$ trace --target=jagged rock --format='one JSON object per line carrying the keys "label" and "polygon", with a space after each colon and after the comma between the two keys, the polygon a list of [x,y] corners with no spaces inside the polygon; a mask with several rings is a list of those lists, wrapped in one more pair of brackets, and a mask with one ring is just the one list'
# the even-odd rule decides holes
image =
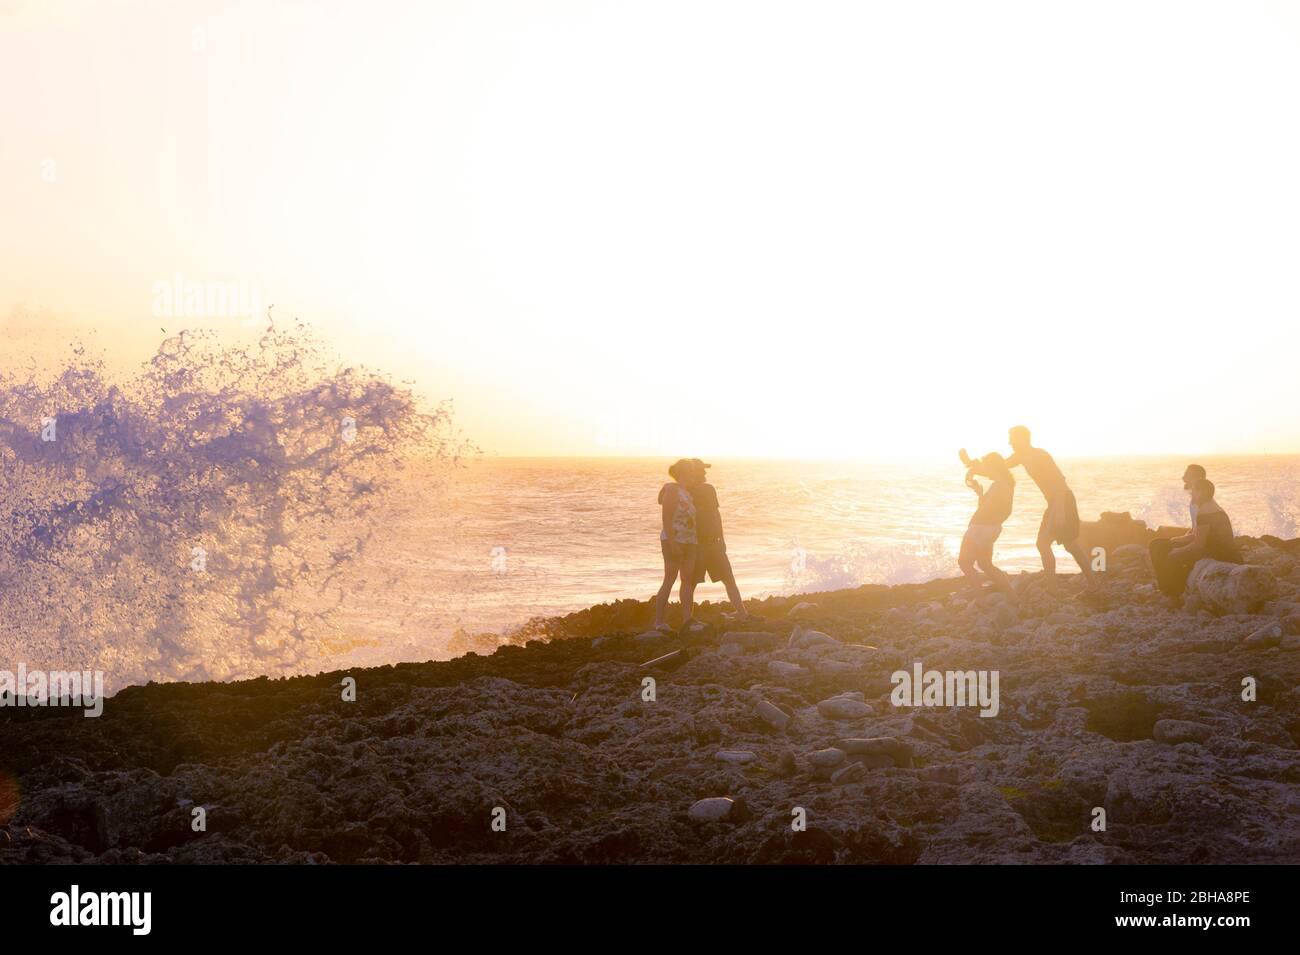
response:
{"label": "jagged rock", "polygon": [[845,721],[861,719],[872,714],[872,708],[864,702],[847,697],[841,696],[820,701],[817,705],[818,714],[827,719]]}
{"label": "jagged rock", "polygon": [[688,809],[688,816],[692,821],[702,823],[721,821],[727,819],[733,812],[735,805],[735,801],[728,797],[709,797],[696,802]]}
{"label": "jagged rock", "polygon": [[790,724],[791,716],[770,701],[764,700],[757,705],[756,710],[758,716],[770,725],[779,730],[784,730]]}
{"label": "jagged rock", "polygon": [[669,635],[661,631],[652,630],[639,633],[633,638],[638,645],[645,645],[655,644],[664,640]]}
{"label": "jagged rock", "polygon": [[1200,598],[1207,608],[1216,613],[1242,614],[1255,612],[1277,595],[1278,588],[1276,578],[1268,569],[1258,565],[1225,563],[1205,557],[1196,563],[1188,579],[1187,590]]}
{"label": "jagged rock", "polygon": [[1168,744],[1175,744],[1185,742],[1193,742],[1202,743],[1209,739],[1214,733],[1213,727],[1198,722],[1170,719],[1163,719],[1156,722],[1153,729],[1152,735],[1155,740]]}

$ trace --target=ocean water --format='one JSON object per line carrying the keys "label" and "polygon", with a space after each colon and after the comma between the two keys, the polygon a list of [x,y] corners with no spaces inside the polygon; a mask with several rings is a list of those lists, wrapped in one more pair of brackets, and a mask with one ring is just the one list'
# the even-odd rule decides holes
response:
{"label": "ocean water", "polygon": [[[528,621],[622,598],[650,599],[662,579],[656,498],[668,461],[656,459],[507,459],[470,454],[446,412],[380,374],[347,366],[301,327],[268,330],[256,344],[231,345],[188,332],[172,337],[137,374],[122,378],[77,351],[52,374],[0,370],[0,669],[102,670],[109,691],[150,680],[225,680],[453,656],[469,645],[487,648]],[[955,575],[955,551],[976,501],[953,454],[908,464],[716,460],[710,476],[719,493],[732,561],[744,595],[758,597]],[[1151,524],[1186,522],[1181,459],[1076,460],[1061,460],[1087,520],[1107,510],[1127,511]],[[1298,536],[1300,457],[1203,458],[1239,533]],[[997,550],[998,562],[1011,572],[1039,566],[1033,541],[1044,502],[1026,478]],[[700,600],[725,600],[721,584],[705,584],[696,591]]]}
{"label": "ocean water", "polygon": [[[658,588],[662,574],[657,497],[668,461],[656,459],[510,459],[483,457],[468,460],[447,477],[436,507],[383,535],[389,569],[427,587],[424,630],[409,649],[417,654],[454,630],[504,633],[531,617],[558,614],[621,598],[649,599]],[[719,495],[730,555],[743,595],[758,597],[851,587],[866,583],[905,583],[958,574],[955,555],[976,502],[954,453],[952,459],[908,464],[798,461],[714,461],[710,474]],[[1187,525],[1187,499],[1179,478],[1188,460],[1177,458],[1062,460],[1061,464],[1076,493],[1083,519],[1096,519],[1102,511],[1126,511],[1152,525]],[[1300,535],[1300,457],[1209,457],[1200,459],[1219,486],[1219,499],[1241,534]],[[1028,477],[1019,477],[1014,511],[995,550],[999,564],[1011,572],[1041,567],[1034,541],[1045,502]],[[395,615],[383,600],[351,618],[358,634],[386,631],[393,651],[405,643],[389,626]],[[697,588],[697,600],[726,601],[723,585],[707,583]],[[1074,560],[1057,547],[1059,569],[1072,573]]]}

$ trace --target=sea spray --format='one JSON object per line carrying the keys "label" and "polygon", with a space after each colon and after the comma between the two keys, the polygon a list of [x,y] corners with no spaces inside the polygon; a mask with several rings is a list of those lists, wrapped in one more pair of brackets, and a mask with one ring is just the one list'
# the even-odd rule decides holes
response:
{"label": "sea spray", "polygon": [[347,643],[337,626],[338,607],[364,585],[355,569],[380,520],[393,516],[392,479],[411,460],[451,461],[461,450],[445,406],[426,407],[414,393],[371,371],[335,364],[327,350],[301,325],[284,331],[272,326],[252,345],[223,344],[212,332],[170,336],[136,375],[118,379],[77,347],[57,375],[0,373],[0,658],[24,659],[53,670],[104,670],[111,690],[149,680],[203,680],[300,671],[316,656]]}

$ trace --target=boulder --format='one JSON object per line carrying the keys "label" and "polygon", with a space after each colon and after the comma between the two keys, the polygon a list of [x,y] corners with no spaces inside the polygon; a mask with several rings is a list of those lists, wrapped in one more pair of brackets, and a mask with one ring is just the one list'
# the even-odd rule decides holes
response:
{"label": "boulder", "polygon": [[792,619],[796,619],[807,616],[812,612],[818,609],[818,604],[811,602],[803,601],[798,603],[787,612],[786,616]]}
{"label": "boulder", "polygon": [[1199,597],[1206,608],[1217,614],[1254,613],[1270,600],[1276,598],[1278,588],[1276,578],[1268,569],[1257,565],[1228,563],[1203,557],[1193,568],[1189,576],[1187,587],[1188,593]]}

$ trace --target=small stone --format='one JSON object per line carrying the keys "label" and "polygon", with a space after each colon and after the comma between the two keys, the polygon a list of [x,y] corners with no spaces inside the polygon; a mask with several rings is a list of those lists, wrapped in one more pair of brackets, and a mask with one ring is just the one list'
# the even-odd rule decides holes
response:
{"label": "small stone", "polygon": [[827,660],[816,663],[816,673],[829,677],[852,676],[861,672],[861,667],[856,664],[833,660]]}
{"label": "small stone", "polygon": [[743,765],[755,761],[757,758],[756,754],[750,751],[728,750],[720,750],[714,755],[717,761]]}
{"label": "small stone", "polygon": [[645,645],[658,642],[668,635],[660,631],[651,630],[638,634],[633,638],[638,645]]}
{"label": "small stone", "polygon": [[730,797],[710,797],[695,802],[688,811],[688,815],[691,820],[697,822],[711,822],[724,820],[732,813],[735,803]]}
{"label": "small stone", "polygon": [[[841,739],[836,745],[851,756],[870,756],[889,759],[892,765],[905,768],[911,766],[913,750],[911,744],[905,740],[895,737],[877,737],[873,738],[861,738]],[[880,762],[879,758],[872,762]]]}
{"label": "small stone", "polygon": [[866,774],[866,767],[858,763],[850,763],[835,771],[830,778],[831,783],[835,785],[840,785],[853,782],[862,779]]}
{"label": "small stone", "polygon": [[750,652],[775,648],[782,641],[778,634],[761,631],[726,631],[719,640],[723,646],[730,644],[738,645],[743,649]]}
{"label": "small stone", "polygon": [[853,762],[871,769],[878,769],[893,768],[899,765],[892,756],[884,753],[862,753],[852,755],[849,759]]}
{"label": "small stone", "polygon": [[757,704],[756,711],[758,716],[770,725],[779,730],[784,730],[790,722],[790,716],[774,704],[765,700]]}
{"label": "small stone", "polygon": [[790,647],[805,648],[821,645],[838,645],[839,642],[829,635],[823,632],[815,630],[806,630],[796,625],[787,643]]}
{"label": "small stone", "polygon": [[770,661],[767,668],[775,675],[779,677],[788,679],[795,678],[806,675],[808,671],[803,666],[785,661]]}
{"label": "small stone", "polygon": [[960,781],[960,770],[955,766],[932,766],[923,770],[920,777],[927,782],[957,785]]}
{"label": "small stone", "polygon": [[1283,641],[1283,627],[1281,622],[1275,620],[1256,630],[1243,640],[1243,646],[1254,648],[1260,648],[1276,646]]}
{"label": "small stone", "polygon": [[863,718],[872,714],[872,708],[864,702],[846,697],[834,697],[817,703],[817,708],[820,715],[824,718],[834,720],[854,720]]}
{"label": "small stone", "polygon": [[1300,650],[1300,634],[1287,634],[1281,641],[1279,645],[1280,649],[1287,651],[1294,650]]}
{"label": "small stone", "polygon": [[796,774],[798,770],[797,764],[793,752],[787,750],[782,753],[775,771],[777,775],[783,778],[788,778]]}
{"label": "small stone", "polygon": [[811,752],[806,755],[809,764],[816,768],[832,768],[840,765],[847,759],[844,751],[833,747]]}
{"label": "small stone", "polygon": [[818,609],[818,604],[811,602],[803,601],[798,603],[788,611],[786,616],[789,618],[797,618],[808,614]]}
{"label": "small stone", "polygon": [[1170,745],[1185,742],[1193,742],[1202,743],[1215,733],[1213,727],[1200,723],[1189,721],[1169,719],[1163,719],[1156,722],[1153,729],[1153,739]]}

